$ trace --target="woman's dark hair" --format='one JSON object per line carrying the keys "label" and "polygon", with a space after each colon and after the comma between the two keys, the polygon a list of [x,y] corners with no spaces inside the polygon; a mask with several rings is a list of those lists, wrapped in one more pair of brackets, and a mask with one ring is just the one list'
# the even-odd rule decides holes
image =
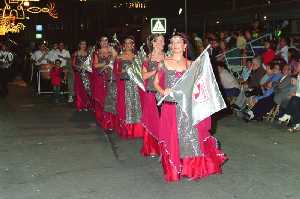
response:
{"label": "woman's dark hair", "polygon": [[163,36],[162,34],[151,34],[147,39],[147,45],[149,52],[152,52],[153,50],[153,42],[155,42],[156,41],[158,37]]}
{"label": "woman's dark hair", "polygon": [[128,36],[127,36],[124,38],[122,43],[124,44],[127,39],[132,40],[135,45],[135,40],[134,36],[130,35]]}

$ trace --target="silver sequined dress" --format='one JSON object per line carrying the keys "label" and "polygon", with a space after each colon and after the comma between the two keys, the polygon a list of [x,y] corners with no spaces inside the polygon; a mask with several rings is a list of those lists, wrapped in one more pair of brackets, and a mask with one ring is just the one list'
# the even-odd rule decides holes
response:
{"label": "silver sequined dress", "polygon": [[[197,156],[201,155],[201,151],[199,145],[198,130],[191,124],[189,124],[189,121],[187,117],[179,106],[175,103],[174,99],[170,96],[168,96],[165,100],[166,103],[174,103],[174,106],[176,106],[176,115],[177,125],[178,137],[180,148],[180,156],[183,157],[188,157]],[[164,69],[165,76],[165,80],[164,84],[166,88],[172,88],[178,79],[182,76],[183,72],[178,72],[174,70],[169,70],[165,68]]]}
{"label": "silver sequined dress", "polygon": [[91,86],[89,78],[89,72],[85,70],[84,63],[86,60],[88,56],[77,55],[76,58],[75,62],[76,68],[80,74],[80,77],[83,83],[84,88],[89,96],[91,96]]}

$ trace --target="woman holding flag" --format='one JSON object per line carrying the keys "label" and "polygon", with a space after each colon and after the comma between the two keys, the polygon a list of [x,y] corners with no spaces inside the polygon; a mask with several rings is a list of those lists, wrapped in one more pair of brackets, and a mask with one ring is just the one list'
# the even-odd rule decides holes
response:
{"label": "woman holding flag", "polygon": [[[217,148],[217,140],[210,135],[211,125],[211,120],[210,116],[199,122],[195,125],[191,124],[189,116],[179,103],[173,96],[173,89],[177,82],[177,81],[181,79],[189,69],[191,62],[186,58],[188,41],[184,35],[180,34],[175,34],[171,39],[171,48],[172,52],[170,57],[165,58],[163,65],[155,77],[154,85],[160,96],[164,98],[162,104],[159,131],[159,141],[161,149],[161,161],[164,173],[165,180],[169,182],[180,180],[181,177],[186,177],[191,180],[195,180],[203,178],[213,174],[217,174],[221,173],[221,166],[226,159],[226,156]],[[200,86],[198,92],[199,96],[202,91]],[[187,97],[191,98],[194,96],[189,96]],[[211,82],[204,82],[208,84]]]}
{"label": "woman holding flag", "polygon": [[116,131],[121,137],[126,138],[139,138],[143,137],[144,133],[144,128],[141,122],[141,105],[139,91],[138,87],[135,83],[129,76],[126,70],[128,67],[132,67],[133,62],[135,58],[134,48],[135,46],[134,38],[130,36],[125,38],[123,45],[123,51],[122,53],[115,62],[114,69],[114,73],[116,77],[117,83],[117,102],[116,104],[118,117],[119,121],[119,125]]}
{"label": "woman holding flag", "polygon": [[164,44],[165,44],[163,35],[158,34],[154,34],[149,36],[148,41],[148,46],[150,53],[148,57],[143,64],[143,77],[145,84],[146,92],[141,92],[142,112],[142,122],[145,128],[144,138],[143,143],[141,150],[141,154],[145,156],[160,156],[160,150],[158,142],[158,131],[159,115],[155,97],[156,91],[153,82],[159,66],[164,59],[165,55],[163,51],[164,49]]}

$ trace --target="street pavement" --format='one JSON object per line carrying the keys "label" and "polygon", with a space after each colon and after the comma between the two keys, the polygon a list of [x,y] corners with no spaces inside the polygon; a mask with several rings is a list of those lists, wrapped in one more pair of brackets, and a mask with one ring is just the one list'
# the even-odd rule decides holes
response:
{"label": "street pavement", "polygon": [[103,132],[96,124],[92,113],[86,112],[77,113],[72,105],[66,103],[54,104],[49,96],[32,96],[25,84],[20,81],[10,85],[10,94],[8,98],[0,100],[0,199],[184,199],[300,199],[300,134],[291,134],[278,125],[265,122],[258,122],[245,123],[233,116],[228,116],[218,121],[215,134],[222,146],[223,151],[231,158],[223,167],[223,174],[209,177],[199,181],[189,181],[184,179],[177,183],[164,183],[161,166],[158,158],[145,158],[138,154],[142,140],[122,140],[114,134],[106,137]]}

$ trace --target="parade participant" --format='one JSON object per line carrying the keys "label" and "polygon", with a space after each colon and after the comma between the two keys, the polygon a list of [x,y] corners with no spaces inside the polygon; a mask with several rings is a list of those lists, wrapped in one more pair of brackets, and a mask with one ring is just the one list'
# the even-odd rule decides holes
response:
{"label": "parade participant", "polygon": [[54,95],[54,101],[55,103],[59,103],[60,92],[61,88],[60,89],[61,85],[62,79],[66,77],[64,77],[64,72],[62,67],[61,66],[61,60],[57,59],[54,64],[50,72],[51,82]]}
{"label": "parade participant", "polygon": [[0,94],[2,97],[6,97],[8,94],[8,88],[9,74],[9,70],[13,62],[14,58],[13,54],[8,50],[5,44],[3,44],[1,45],[0,54]]}
{"label": "parade participant", "polygon": [[165,180],[169,182],[174,181],[178,181],[182,177],[186,177],[192,180],[200,179],[213,174],[217,174],[221,173],[221,166],[226,158],[217,147],[217,142],[215,138],[211,136],[210,132],[211,128],[211,118],[208,117],[187,130],[186,121],[187,118],[182,109],[170,95],[171,89],[192,63],[182,54],[186,53],[187,41],[183,35],[179,34],[171,37],[171,44],[172,56],[165,58],[163,65],[155,77],[154,86],[161,96],[166,96],[162,105],[161,110],[159,133],[159,140],[161,147],[161,161],[164,173]]}
{"label": "parade participant", "polygon": [[155,97],[156,91],[153,84],[154,78],[160,64],[164,60],[165,56],[164,51],[164,37],[159,34],[154,34],[149,37],[148,42],[150,53],[147,60],[144,61],[143,68],[143,79],[145,80],[145,84],[146,92],[141,92],[142,116],[142,122],[145,128],[143,144],[141,151],[141,154],[145,156],[156,156],[160,154],[160,151],[158,141],[158,132],[159,114],[158,109],[156,103],[156,99]]}
{"label": "parade participant", "polygon": [[[71,58],[70,53],[66,48],[65,50],[65,46],[63,42],[60,42],[58,45],[58,49],[54,52],[56,52],[56,59],[60,59],[61,61],[61,67],[63,67],[66,72],[67,76],[67,82],[69,95],[68,96],[68,102],[71,103],[73,102],[74,90],[74,76],[73,71],[71,65]],[[55,46],[54,47],[55,49]]]}
{"label": "parade participant", "polygon": [[74,77],[75,97],[76,95],[75,104],[78,111],[79,111],[91,109],[93,104],[91,96],[91,83],[90,85],[91,77],[91,73],[86,70],[85,63],[88,57],[87,45],[86,41],[82,40],[79,44],[79,48],[74,54],[72,58],[72,65],[74,72]]}
{"label": "parade participant", "polygon": [[115,106],[116,98],[116,85],[115,80],[112,75],[113,63],[117,55],[116,51],[111,47],[109,45],[108,37],[102,36],[99,42],[99,49],[97,49],[94,55],[93,62],[93,96],[95,100],[95,105],[96,119],[99,125],[106,130],[110,129],[114,129],[116,124],[116,104]]}
{"label": "parade participant", "polygon": [[124,138],[139,138],[143,137],[144,132],[144,128],[141,122],[141,108],[139,92],[138,86],[131,80],[126,72],[126,67],[131,65],[135,57],[134,51],[135,43],[133,37],[126,37],[123,43],[123,52],[118,58],[115,62],[114,69],[114,73],[116,74],[117,82],[117,109],[118,119],[120,124],[116,130],[119,135]]}

